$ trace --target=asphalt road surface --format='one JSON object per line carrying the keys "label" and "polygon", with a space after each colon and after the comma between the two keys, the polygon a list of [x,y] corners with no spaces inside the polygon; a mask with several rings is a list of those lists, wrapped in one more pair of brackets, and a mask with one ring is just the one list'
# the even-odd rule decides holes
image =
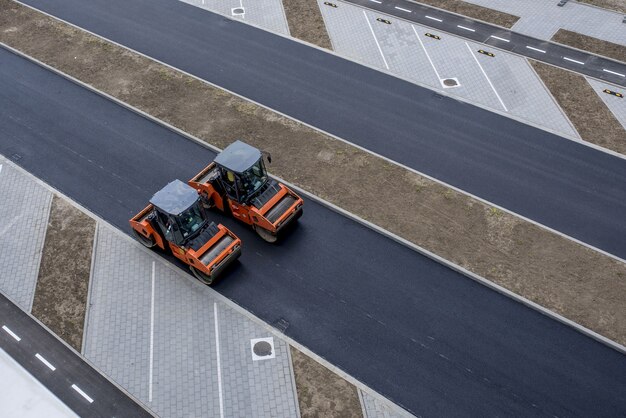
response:
{"label": "asphalt road surface", "polygon": [[83,417],[148,417],[152,416],[93,368],[4,296],[0,293],[0,343],[0,347],[52,392],[57,397],[77,414]]}
{"label": "asphalt road surface", "polygon": [[[286,334],[415,414],[430,416],[617,416],[626,414],[626,356],[481,285],[452,270],[308,199],[302,219],[280,245],[266,244],[245,225],[215,213],[215,219],[233,229],[243,240],[243,255],[215,289],[270,324],[287,325]],[[153,193],[173,179],[187,180],[214,158],[215,153],[26,60],[0,49],[0,152],[62,192],[129,234],[128,219],[144,206]]]}
{"label": "asphalt road surface", "polygon": [[572,48],[535,38],[508,30],[489,24],[406,0],[344,0],[344,1],[430,27],[482,43],[495,46],[501,49],[516,53],[523,56],[581,73],[599,79],[626,87],[626,64]]}
{"label": "asphalt road surface", "polygon": [[89,30],[214,83],[316,127],[373,151],[624,259],[626,255],[626,161],[488,111],[435,94],[431,91],[355,63],[293,41],[177,1],[169,0],[61,0],[52,2],[41,0],[25,0],[30,4]]}

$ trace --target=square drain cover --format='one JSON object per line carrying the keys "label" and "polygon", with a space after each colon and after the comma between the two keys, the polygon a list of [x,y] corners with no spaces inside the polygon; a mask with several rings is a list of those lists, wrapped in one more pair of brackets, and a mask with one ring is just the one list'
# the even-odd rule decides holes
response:
{"label": "square drain cover", "polygon": [[255,361],[271,359],[275,358],[275,351],[273,337],[266,338],[251,339],[251,348],[252,360]]}

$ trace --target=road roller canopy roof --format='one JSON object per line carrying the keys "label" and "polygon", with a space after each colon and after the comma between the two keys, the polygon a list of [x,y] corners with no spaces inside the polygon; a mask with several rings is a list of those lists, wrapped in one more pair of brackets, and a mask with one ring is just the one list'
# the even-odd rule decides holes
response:
{"label": "road roller canopy roof", "polygon": [[215,162],[226,169],[238,173],[242,173],[249,169],[253,165],[261,158],[261,151],[239,140],[237,140],[224,149],[215,159]]}
{"label": "road roller canopy roof", "polygon": [[157,207],[161,211],[170,215],[177,216],[194,204],[199,198],[196,190],[180,180],[174,180],[159,191],[151,198],[150,203]]}

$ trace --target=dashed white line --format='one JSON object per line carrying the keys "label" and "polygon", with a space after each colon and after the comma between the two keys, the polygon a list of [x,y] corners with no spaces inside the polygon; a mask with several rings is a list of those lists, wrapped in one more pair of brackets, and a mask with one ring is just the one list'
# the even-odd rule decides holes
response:
{"label": "dashed white line", "polygon": [[511,41],[506,39],[493,35],[489,36],[491,37],[498,40],[509,43]]}
{"label": "dashed white line", "polygon": [[223,395],[221,372],[220,348],[219,341],[219,336],[218,313],[217,305],[214,301],[214,308],[215,330],[215,335],[216,351],[217,363],[218,385],[219,400],[220,412],[220,418],[224,418]]}
{"label": "dashed white line", "polygon": [[389,69],[389,66],[386,60],[382,50],[373,30],[373,29],[365,11],[363,11],[363,14],[369,27],[374,39],[377,46],[380,54],[383,60],[384,64],[387,69]]}
{"label": "dashed white line", "polygon": [[457,27],[468,31],[475,32],[475,30],[471,28],[466,27],[461,25],[457,25]]}
{"label": "dashed white line", "polygon": [[86,399],[89,403],[93,403],[94,400],[90,397],[76,385],[74,383],[72,386],[73,389]]}
{"label": "dashed white line", "polygon": [[543,50],[530,46],[526,46],[527,49],[529,49],[542,53],[547,53],[545,52],[547,51]]}
{"label": "dashed white line", "polygon": [[154,335],[154,310],[155,288],[155,261],[152,262],[151,289],[151,311],[150,334],[150,341],[149,364],[149,402],[152,402],[153,386],[153,357]]}
{"label": "dashed white line", "polygon": [[4,326],[3,324],[2,329],[6,332],[17,341],[21,341],[21,338],[12,331],[5,325]]}
{"label": "dashed white line", "polygon": [[415,34],[425,53],[427,57],[427,58],[431,65],[438,79],[438,80],[442,80],[437,70],[424,45],[414,26],[412,24],[411,26]]}
{"label": "dashed white line", "polygon": [[57,370],[56,369],[52,364],[48,362],[45,358],[38,353],[36,353],[35,357],[38,359],[45,365],[50,369],[53,371]]}
{"label": "dashed white line", "polygon": [[612,71],[605,69],[603,69],[603,71],[609,73],[623,77],[626,77],[626,75]]}
{"label": "dashed white line", "polygon": [[437,18],[426,15],[425,16],[426,18],[436,21],[441,22],[444,20]]}
{"label": "dashed white line", "polygon": [[476,56],[467,42],[465,42],[466,45],[472,56],[478,65],[483,74],[487,80],[492,89],[493,90],[504,109],[504,110],[508,112],[508,110],[506,106],[497,91],[489,78],[483,68]]}
{"label": "dashed white line", "polygon": [[375,0],[369,0],[372,2],[379,4],[381,4],[381,1]]}
{"label": "dashed white line", "polygon": [[581,65],[585,65],[584,62],[583,62],[576,60],[573,59],[568,57],[563,57],[563,59],[568,61],[576,63]]}
{"label": "dashed white line", "polygon": [[409,13],[413,12],[410,10],[395,6],[395,9]]}

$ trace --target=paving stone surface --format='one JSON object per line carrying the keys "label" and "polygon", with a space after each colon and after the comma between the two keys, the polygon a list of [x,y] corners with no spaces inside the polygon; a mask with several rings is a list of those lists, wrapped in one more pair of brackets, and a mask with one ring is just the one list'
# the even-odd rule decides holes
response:
{"label": "paving stone surface", "polygon": [[[626,89],[617,88],[613,85],[609,84],[590,78],[586,78],[589,83],[623,127],[626,129]],[[623,95],[621,98],[604,92],[605,88],[606,89],[619,93]]]}
{"label": "paving stone surface", "polygon": [[27,312],[31,311],[45,236],[52,197],[52,193],[8,163],[6,159],[0,154],[0,290]]}
{"label": "paving stone surface", "polygon": [[362,401],[364,418],[409,418],[414,416],[388,401],[383,400],[368,393],[367,391],[359,390],[359,395]]}
{"label": "paving stone surface", "polygon": [[[488,47],[425,27],[363,9],[346,3],[337,2],[337,8],[326,7],[322,0],[318,0],[330,36],[336,52],[354,60],[391,73],[407,80],[488,108],[570,137],[580,138],[570,122],[525,58],[495,50],[495,58],[477,52]],[[455,78],[459,83],[454,87],[445,87],[442,80],[447,78]],[[375,20],[381,16],[391,21],[391,25]],[[439,36],[439,40],[425,35],[427,33]]]}
{"label": "paving stone surface", "polygon": [[521,1],[501,0],[465,0],[468,2],[515,15],[521,17],[511,30],[538,38],[548,40],[561,28],[576,32],[626,46],[626,24],[622,23],[624,15],[615,12],[570,1],[562,7],[557,6],[559,0],[525,0]]}
{"label": "paving stone surface", "polygon": [[[187,3],[216,13],[235,18],[273,32],[285,35],[289,35],[289,29],[286,17],[281,0],[180,0]],[[243,14],[240,13],[243,8]]]}
{"label": "paving stone surface", "polygon": [[[297,416],[298,410],[287,343],[275,338],[275,358],[253,361],[250,339],[272,336],[265,328],[217,299],[213,290],[196,282],[183,272],[172,268],[108,226],[99,224],[85,335],[84,355],[103,371],[162,417],[220,416],[221,412],[228,417],[256,417]],[[216,333],[216,318],[219,337]]]}

